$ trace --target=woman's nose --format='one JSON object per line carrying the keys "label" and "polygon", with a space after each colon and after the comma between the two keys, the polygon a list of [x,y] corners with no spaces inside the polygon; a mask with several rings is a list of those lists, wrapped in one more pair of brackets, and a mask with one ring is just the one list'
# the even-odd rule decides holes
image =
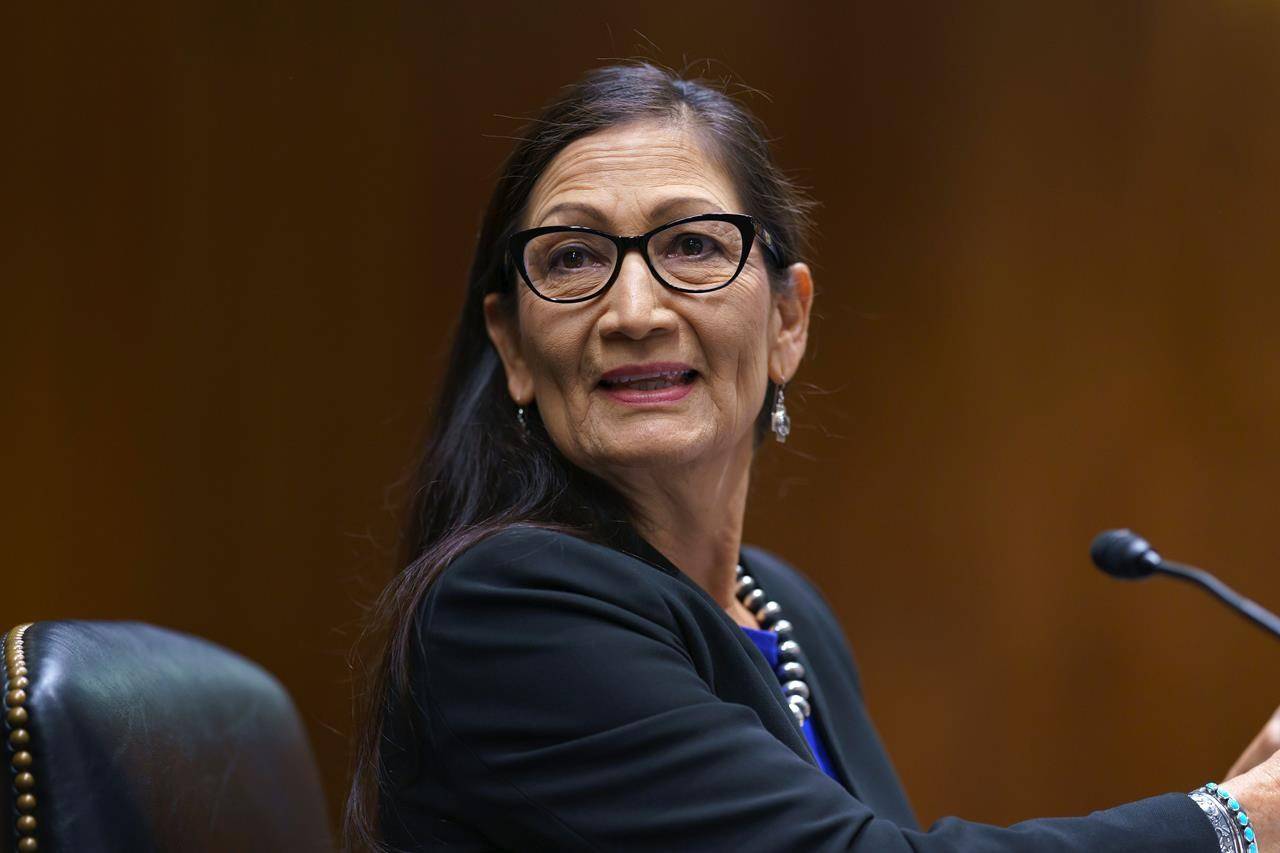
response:
{"label": "woman's nose", "polygon": [[634,339],[640,339],[656,333],[675,330],[675,312],[667,303],[668,290],[653,274],[639,250],[626,252],[617,279],[603,296],[607,307],[600,321],[601,333],[619,335]]}

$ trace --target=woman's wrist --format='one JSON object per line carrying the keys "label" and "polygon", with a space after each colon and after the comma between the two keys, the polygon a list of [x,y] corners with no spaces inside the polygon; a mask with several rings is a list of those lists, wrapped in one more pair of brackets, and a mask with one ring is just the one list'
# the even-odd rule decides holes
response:
{"label": "woman's wrist", "polygon": [[1222,781],[1220,788],[1225,788],[1247,811],[1250,826],[1254,829],[1258,850],[1270,853],[1280,849],[1280,803],[1280,752],[1243,774]]}

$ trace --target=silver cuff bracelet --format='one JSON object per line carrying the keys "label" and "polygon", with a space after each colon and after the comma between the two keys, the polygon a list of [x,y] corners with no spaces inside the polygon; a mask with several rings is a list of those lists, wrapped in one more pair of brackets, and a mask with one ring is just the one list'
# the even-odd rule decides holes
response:
{"label": "silver cuff bracelet", "polygon": [[1246,844],[1240,828],[1227,808],[1219,802],[1217,798],[1199,789],[1188,794],[1191,799],[1196,802],[1209,820],[1217,837],[1220,853],[1246,853]]}

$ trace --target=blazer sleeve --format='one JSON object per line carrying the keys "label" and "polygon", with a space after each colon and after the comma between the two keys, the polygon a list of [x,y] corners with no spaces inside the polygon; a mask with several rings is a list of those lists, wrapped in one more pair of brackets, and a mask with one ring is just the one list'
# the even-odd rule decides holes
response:
{"label": "blazer sleeve", "polygon": [[926,831],[906,829],[875,815],[846,789],[769,734],[752,708],[720,699],[685,649],[669,606],[658,587],[621,560],[601,559],[601,548],[561,534],[528,529],[506,531],[467,550],[437,578],[420,611],[414,678],[434,758],[461,814],[502,847],[521,850],[637,851],[855,851],[859,853],[943,853],[947,851],[1088,851],[1092,853],[1217,853],[1217,842],[1205,816],[1185,793],[1168,793],[1080,817],[1031,820],[1005,828],[945,817]]}

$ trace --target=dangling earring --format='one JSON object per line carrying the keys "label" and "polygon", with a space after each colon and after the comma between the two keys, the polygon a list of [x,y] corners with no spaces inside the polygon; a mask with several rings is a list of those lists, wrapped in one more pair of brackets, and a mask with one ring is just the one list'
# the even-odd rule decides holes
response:
{"label": "dangling earring", "polygon": [[776,385],[774,406],[771,416],[771,427],[779,443],[784,443],[790,431],[790,419],[785,407],[784,394],[785,381]]}
{"label": "dangling earring", "polygon": [[516,415],[517,420],[521,428],[525,435],[529,435],[529,429],[526,416],[525,408],[522,406],[517,406]]}

